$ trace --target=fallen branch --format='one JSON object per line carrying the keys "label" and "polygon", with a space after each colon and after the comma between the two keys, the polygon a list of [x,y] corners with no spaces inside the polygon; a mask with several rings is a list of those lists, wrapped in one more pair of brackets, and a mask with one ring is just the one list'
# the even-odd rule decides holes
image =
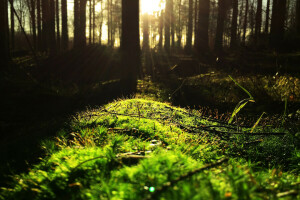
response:
{"label": "fallen branch", "polygon": [[292,195],[298,195],[298,192],[295,190],[292,190],[288,191],[279,193],[275,196],[277,196],[277,198],[280,198]]}
{"label": "fallen branch", "polygon": [[173,186],[180,181],[181,181],[190,177],[205,170],[218,166],[223,163],[228,161],[228,158],[223,158],[214,163],[208,164],[202,167],[191,171],[186,174],[182,175],[175,179],[169,182],[165,183],[162,187],[158,188],[145,199],[146,200],[158,199],[158,196],[162,193],[164,192],[169,188]]}

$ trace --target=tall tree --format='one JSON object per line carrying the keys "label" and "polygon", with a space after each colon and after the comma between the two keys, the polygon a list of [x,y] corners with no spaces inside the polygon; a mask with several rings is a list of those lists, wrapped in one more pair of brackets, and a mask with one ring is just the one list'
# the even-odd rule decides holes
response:
{"label": "tall tree", "polygon": [[245,45],[246,35],[247,27],[248,23],[248,19],[249,5],[249,0],[246,0],[245,12],[244,17],[243,29],[242,44]]}
{"label": "tall tree", "polygon": [[238,0],[232,0],[233,13],[232,16],[231,30],[231,34],[230,47],[233,49],[237,47],[237,27],[238,11]]}
{"label": "tall tree", "polygon": [[271,23],[270,39],[270,43],[271,47],[273,47],[277,49],[281,47],[284,37],[284,26],[286,14],[286,0],[273,0],[272,16]]}
{"label": "tall tree", "polygon": [[164,13],[162,9],[161,11],[159,21],[159,38],[158,47],[161,51],[162,48],[163,40],[163,28],[164,22],[163,24],[164,18]]}
{"label": "tall tree", "polygon": [[79,45],[80,41],[79,43],[80,27],[80,0],[74,0],[74,48],[78,48],[80,47]]}
{"label": "tall tree", "polygon": [[87,0],[80,0],[80,23],[79,40],[79,46],[81,47],[85,47],[86,45],[86,8]]}
{"label": "tall tree", "polygon": [[122,76],[123,74],[122,81],[123,93],[127,94],[136,90],[138,72],[140,68],[140,42],[139,37],[140,39],[139,32],[139,0],[122,0],[122,38],[121,42],[122,62]]}
{"label": "tall tree", "polygon": [[175,22],[174,7],[174,0],[169,0],[170,2],[170,20],[171,36],[171,46],[174,47],[175,43]]}
{"label": "tall tree", "polygon": [[89,43],[91,46],[92,42],[92,0],[89,0]]}
{"label": "tall tree", "polygon": [[297,0],[296,5],[296,29],[299,36],[300,34],[300,0]]}
{"label": "tall tree", "polygon": [[50,56],[54,56],[57,52],[56,40],[55,29],[55,4],[54,0],[50,0],[49,3],[49,18],[50,16],[49,23],[49,41],[48,39],[50,51]]}
{"label": "tall tree", "polygon": [[255,20],[256,21],[255,24],[255,35],[254,37],[256,43],[258,39],[259,38],[261,33],[262,17],[262,0],[257,0],[257,8]]}
{"label": "tall tree", "polygon": [[1,0],[0,3],[0,51],[1,49],[0,58],[0,63],[1,69],[2,69],[8,65],[9,55],[9,42],[8,44],[9,39],[8,32],[9,34],[8,21],[8,1],[6,0]]}
{"label": "tall tree", "polygon": [[61,43],[60,34],[60,25],[59,10],[59,0],[55,0],[55,13],[56,17],[55,15],[56,21],[56,40],[57,44],[56,45],[59,52],[60,50]]}
{"label": "tall tree", "polygon": [[41,10],[41,0],[37,0],[37,46],[38,50],[42,50],[42,25]]}
{"label": "tall tree", "polygon": [[196,50],[199,52],[205,52],[209,50],[208,45],[208,40],[209,42],[208,35],[209,22],[210,4],[210,0],[199,0],[198,19],[198,31],[196,35],[195,36],[197,47],[196,45]]}
{"label": "tall tree", "polygon": [[96,3],[95,5],[95,0],[93,0],[93,9],[92,10],[93,14],[92,12],[93,17],[92,15],[93,20],[92,24],[93,24],[92,30],[93,44],[95,44],[95,7]]}
{"label": "tall tree", "polygon": [[10,23],[11,21],[10,26],[10,47],[12,51],[14,50],[15,46],[15,28],[14,13],[13,8],[14,0],[10,0],[11,5],[10,6]]}
{"label": "tall tree", "polygon": [[143,15],[143,44],[142,48],[144,51],[149,49],[150,48],[149,43],[149,16],[147,13]]}
{"label": "tall tree", "polygon": [[165,19],[165,44],[164,46],[166,51],[169,52],[170,50],[170,33],[171,17],[171,0],[166,0],[165,17],[164,15]]}
{"label": "tall tree", "polygon": [[196,36],[198,33],[198,19],[197,21],[198,17],[198,0],[195,0],[195,4],[194,15],[194,45],[195,49],[197,47],[197,43]]}
{"label": "tall tree", "polygon": [[45,52],[48,51],[49,31],[50,20],[49,7],[49,0],[44,0],[40,1],[42,2],[42,45],[41,50]]}
{"label": "tall tree", "polygon": [[62,49],[63,51],[68,50],[69,37],[68,34],[68,23],[67,6],[67,0],[61,0],[61,8],[62,18],[61,16],[62,24]]}
{"label": "tall tree", "polygon": [[269,22],[270,8],[270,0],[267,0],[266,11],[266,17],[265,24],[264,33],[267,34],[268,34],[269,30]]}
{"label": "tall tree", "polygon": [[192,44],[193,28],[193,0],[189,0],[188,18],[188,28],[187,35],[186,48],[187,52],[190,52],[191,50]]}
{"label": "tall tree", "polygon": [[218,54],[222,53],[223,49],[223,41],[224,25],[226,14],[226,0],[219,0],[218,3],[218,9],[217,26],[216,33],[215,44],[214,49],[217,54]]}

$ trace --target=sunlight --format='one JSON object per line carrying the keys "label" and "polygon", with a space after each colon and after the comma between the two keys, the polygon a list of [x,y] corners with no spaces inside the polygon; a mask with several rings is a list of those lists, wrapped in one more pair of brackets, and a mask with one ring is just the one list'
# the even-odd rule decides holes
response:
{"label": "sunlight", "polygon": [[163,0],[141,0],[141,13],[144,14],[146,13],[151,14],[154,12],[160,11],[160,10],[164,9],[165,3],[165,1]]}

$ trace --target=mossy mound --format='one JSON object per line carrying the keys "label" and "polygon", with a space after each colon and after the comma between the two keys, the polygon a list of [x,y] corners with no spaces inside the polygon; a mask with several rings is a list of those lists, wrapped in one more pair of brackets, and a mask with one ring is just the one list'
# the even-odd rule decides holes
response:
{"label": "mossy mound", "polygon": [[[272,143],[276,135],[271,139],[266,139],[251,147],[246,147],[245,142],[257,141],[257,137],[251,139],[245,135],[230,135],[235,127],[211,119],[203,118],[199,111],[177,108],[165,103],[142,99],[127,99],[116,101],[97,109],[91,109],[76,115],[70,125],[70,129],[61,131],[55,139],[42,142],[47,154],[38,165],[33,166],[28,173],[13,176],[11,187],[2,188],[0,199],[255,199],[300,198],[298,191],[300,178],[296,167],[292,164],[297,162],[300,154],[293,143],[295,139],[291,136],[285,141],[291,146],[284,151],[292,150],[286,158],[292,160],[288,163],[290,167],[285,171],[278,167],[281,163],[274,163],[272,171],[259,163],[264,158],[271,155],[271,151],[266,155],[260,152],[261,160],[254,160],[255,149],[272,148]],[[241,130],[246,132],[251,129],[246,127]],[[274,147],[279,148],[278,143]],[[283,141],[279,137],[278,141]]]}

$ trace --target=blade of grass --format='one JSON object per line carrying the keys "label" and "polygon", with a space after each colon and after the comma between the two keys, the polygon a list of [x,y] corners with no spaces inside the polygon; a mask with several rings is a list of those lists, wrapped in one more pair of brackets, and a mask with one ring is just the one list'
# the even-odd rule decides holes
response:
{"label": "blade of grass", "polygon": [[253,102],[255,102],[253,96],[251,95],[249,91],[248,91],[243,87],[235,80],[229,75],[229,78],[238,86],[244,91],[248,94],[251,99],[250,101]]}
{"label": "blade of grass", "polygon": [[264,114],[265,114],[267,113],[263,112],[252,128],[250,132],[251,133],[253,133],[254,130],[257,126],[262,118]]}

